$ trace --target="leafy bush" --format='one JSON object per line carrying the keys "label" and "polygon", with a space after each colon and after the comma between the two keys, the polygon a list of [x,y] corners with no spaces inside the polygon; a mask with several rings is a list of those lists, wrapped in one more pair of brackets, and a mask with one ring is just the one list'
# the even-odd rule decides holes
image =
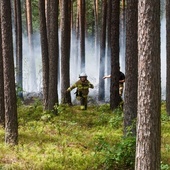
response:
{"label": "leafy bush", "polygon": [[105,156],[105,160],[103,161],[105,169],[109,170],[111,169],[118,170],[123,169],[132,170],[134,169],[135,159],[135,152],[136,138],[131,136],[125,137],[127,138],[122,138],[122,140],[120,142],[113,146],[109,145],[109,144],[104,138],[100,136],[98,139],[98,143],[96,147],[96,151],[98,151],[102,152]]}
{"label": "leafy bush", "polygon": [[170,170],[170,165],[166,164],[164,164],[161,160],[161,170]]}

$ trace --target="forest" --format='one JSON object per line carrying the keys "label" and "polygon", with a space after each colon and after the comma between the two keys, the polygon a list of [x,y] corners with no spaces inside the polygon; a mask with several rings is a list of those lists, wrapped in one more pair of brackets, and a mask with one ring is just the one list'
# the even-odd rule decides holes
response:
{"label": "forest", "polygon": [[80,170],[112,170],[170,170],[170,135],[169,131],[170,125],[170,78],[169,64],[170,60],[170,28],[170,0],[41,0],[0,0],[0,7],[0,137],[0,169],[49,170]]}

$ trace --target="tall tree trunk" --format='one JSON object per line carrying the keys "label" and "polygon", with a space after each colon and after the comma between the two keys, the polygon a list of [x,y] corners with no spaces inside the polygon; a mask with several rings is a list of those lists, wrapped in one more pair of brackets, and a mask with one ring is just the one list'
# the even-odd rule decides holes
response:
{"label": "tall tree trunk", "polygon": [[121,62],[122,60],[121,65],[124,66],[125,62],[124,63],[125,56],[125,0],[120,0],[122,1],[121,6],[121,10],[120,15],[121,13],[120,22],[121,27],[120,34],[120,50]]}
{"label": "tall tree trunk", "polygon": [[70,86],[70,78],[69,74],[70,68],[70,26],[71,28],[70,21],[71,21],[70,8],[71,3],[70,0],[63,0],[62,4],[61,15],[61,103],[66,103],[71,104],[71,98],[70,93],[66,93],[67,88]]}
{"label": "tall tree trunk", "polygon": [[71,16],[71,31],[75,30],[74,17],[74,10],[73,9],[74,5],[74,1],[71,0],[70,4],[71,3],[70,5],[71,9],[70,8],[71,12],[70,11],[71,15],[70,13]]}
{"label": "tall tree trunk", "polygon": [[39,10],[40,24],[40,28],[41,44],[42,61],[42,68],[43,72],[42,70],[43,78],[43,102],[44,110],[47,110],[48,108],[48,93],[49,77],[49,65],[48,50],[48,46],[47,33],[46,24],[45,7],[45,0],[39,0]]}
{"label": "tall tree trunk", "polygon": [[105,53],[106,49],[105,51],[106,45],[106,14],[107,4],[106,0],[103,0],[102,3],[102,17],[101,32],[100,47],[100,62],[99,77],[99,96],[98,100],[100,101],[104,101],[105,95],[105,91],[103,77],[105,73],[104,74],[105,70]]}
{"label": "tall tree trunk", "polygon": [[77,62],[75,62],[77,66],[76,71],[77,73],[79,71],[81,66],[80,67],[78,62],[79,60],[79,51],[80,47],[79,43],[80,33],[80,22],[79,24],[80,18],[79,20],[80,16],[80,0],[77,0],[77,4],[76,19],[76,30],[74,31],[76,31],[75,35],[76,33],[75,37],[76,35],[75,48],[75,59],[76,57],[75,61]]}
{"label": "tall tree trunk", "polygon": [[[106,67],[107,65],[106,69],[106,73],[108,76],[111,72],[111,63],[110,65],[111,61],[111,6],[112,2],[111,0],[107,0],[107,19],[106,23],[107,21],[106,26],[106,43],[107,41],[106,46]],[[105,80],[105,98],[108,100],[110,92],[110,80],[106,79],[108,80]]]}
{"label": "tall tree trunk", "polygon": [[111,37],[111,77],[110,94],[110,106],[111,110],[112,110],[116,109],[119,105],[120,101],[119,90],[119,25],[120,7],[120,0],[113,0],[112,3],[112,14]]}
{"label": "tall tree trunk", "polygon": [[166,0],[166,54],[167,64],[166,75],[167,73],[166,80],[166,110],[168,115],[170,116],[170,77],[169,79],[170,75],[170,68],[169,70],[170,66],[170,0]]}
{"label": "tall tree trunk", "polygon": [[58,0],[50,0],[49,17],[49,27],[48,31],[49,31],[48,35],[49,35],[48,39],[49,43],[48,47],[49,51],[49,82],[48,105],[48,109],[53,111],[55,104],[58,104],[58,90],[57,92],[58,86],[58,58],[59,54],[58,49]]}
{"label": "tall tree trunk", "polygon": [[12,31],[11,14],[11,5],[10,0],[1,0],[1,14],[2,20],[1,24],[2,32],[2,51],[3,59],[4,79],[4,85],[5,113],[5,141],[7,144],[11,144],[16,145],[18,142],[18,131],[17,112],[17,104],[15,86],[14,68],[13,51]]}
{"label": "tall tree trunk", "polygon": [[137,37],[138,28],[137,26],[138,18],[137,7],[138,9],[138,4],[136,0],[127,0],[126,3],[126,58],[125,56],[126,64],[125,70],[126,74],[126,82],[124,100],[124,132],[126,136],[129,132],[128,131],[129,127],[131,127],[130,132],[134,135],[136,135],[136,122],[135,122],[137,114],[137,99],[138,73],[138,56]]}
{"label": "tall tree trunk", "polygon": [[[5,114],[4,99],[4,84],[3,69],[3,63],[2,48],[2,42],[1,27],[1,7],[0,9],[0,126],[1,124],[4,128],[5,126]],[[0,8],[1,6],[1,0],[0,2]]]}
{"label": "tall tree trunk", "polygon": [[35,63],[34,52],[33,35],[32,18],[32,11],[31,0],[26,0],[26,13],[27,29],[28,42],[29,54],[28,52],[29,58],[30,69],[29,72],[30,73],[29,80],[29,84],[31,85],[30,90],[30,91],[34,91],[38,90],[35,88],[37,88],[36,81],[36,68]]}
{"label": "tall tree trunk", "polygon": [[108,75],[109,73],[110,75],[111,68],[110,64],[111,60],[111,44],[110,46],[111,40],[111,2],[112,4],[111,0],[107,0],[107,22],[106,26],[107,32],[106,30],[107,35],[106,33],[107,47],[107,56],[106,54],[107,58],[107,70],[106,70]]}
{"label": "tall tree trunk", "polygon": [[99,46],[98,48],[99,44],[99,28],[98,30],[99,26],[99,13],[98,2],[99,4],[98,0],[94,0],[94,13],[95,27],[95,61],[97,64],[97,69],[99,65],[98,59],[99,51],[98,53],[99,50]]}
{"label": "tall tree trunk", "polygon": [[[45,0],[45,4],[46,10],[45,8],[46,14],[46,24],[47,34],[48,46],[49,44],[49,37],[50,29],[49,31],[50,27],[50,1],[52,0]],[[48,48],[48,50],[49,50],[49,49]]]}
{"label": "tall tree trunk", "polygon": [[84,72],[85,70],[85,0],[80,0],[80,16],[79,20],[80,18],[79,24],[80,22],[80,28],[79,26],[80,30],[80,51],[81,67],[81,71]]}
{"label": "tall tree trunk", "polygon": [[138,57],[139,55],[138,64],[138,105],[137,128],[137,136],[136,155],[136,159],[135,170],[160,170],[160,156],[161,134],[160,117],[161,95],[161,90],[160,67],[160,0],[142,0],[144,1],[139,1],[138,6]]}
{"label": "tall tree trunk", "polygon": [[15,37],[16,51],[16,78],[17,86],[19,89],[19,90],[18,94],[21,99],[23,99],[23,78],[22,80],[23,75],[22,68],[23,70],[22,55],[22,27],[21,10],[21,4],[20,0],[16,0],[14,1],[15,11],[15,31],[16,29],[15,33]]}

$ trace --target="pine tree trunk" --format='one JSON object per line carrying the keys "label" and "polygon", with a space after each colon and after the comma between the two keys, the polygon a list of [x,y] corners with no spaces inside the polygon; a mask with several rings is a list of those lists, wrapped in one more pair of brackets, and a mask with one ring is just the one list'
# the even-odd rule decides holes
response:
{"label": "pine tree trunk", "polygon": [[49,25],[48,32],[49,30],[48,37],[48,44],[49,60],[49,83],[48,100],[48,108],[49,110],[53,110],[55,105],[59,104],[58,103],[58,65],[58,58],[59,54],[58,49],[58,1],[54,0],[50,0],[49,17]]}
{"label": "pine tree trunk", "polygon": [[80,28],[79,26],[80,30],[80,51],[81,67],[81,71],[84,72],[85,70],[85,0],[80,0],[80,20],[79,24],[80,22]]}
{"label": "pine tree trunk", "polygon": [[124,97],[124,132],[125,136],[129,133],[128,129],[130,128],[130,133],[131,131],[133,135],[136,135],[136,122],[135,122],[137,114],[137,94],[138,78],[137,80],[138,74],[138,56],[137,37],[137,32],[138,32],[137,28],[137,23],[138,17],[137,8],[138,8],[136,0],[127,0],[126,3],[126,55],[125,59],[126,63],[125,74],[126,72],[126,77],[125,84],[126,82]]}
{"label": "pine tree trunk", "polygon": [[[3,63],[2,48],[2,41],[1,37],[2,39],[1,30],[1,16],[0,18],[0,126],[1,124],[4,128],[5,126],[5,114],[4,99],[4,84],[3,69]],[[0,0],[0,4],[1,6],[1,2]],[[0,8],[0,12],[1,14],[1,10]]]}
{"label": "pine tree trunk", "polygon": [[14,68],[13,49],[12,32],[11,13],[11,5],[10,0],[1,0],[1,14],[2,20],[1,18],[2,28],[2,52],[3,58],[4,78],[4,85],[5,113],[5,142],[8,144],[16,145],[18,142],[18,131],[17,112],[17,104],[15,86]]}
{"label": "pine tree trunk", "polygon": [[111,110],[112,110],[116,109],[119,105],[120,101],[119,90],[119,25],[120,7],[120,0],[113,0],[112,3],[112,14],[111,37],[111,77],[110,94],[110,104]]}
{"label": "pine tree trunk", "polygon": [[15,5],[15,31],[16,29],[15,33],[15,37],[16,51],[16,77],[17,87],[21,90],[18,93],[19,96],[22,100],[23,98],[23,91],[22,93],[23,87],[23,81],[22,76],[23,78],[23,71],[22,73],[23,68],[22,57],[22,27],[21,10],[21,4],[20,0],[16,0],[14,1]]}
{"label": "pine tree trunk", "polygon": [[99,4],[98,0],[94,0],[94,14],[95,28],[95,50],[94,48],[95,52],[95,60],[97,68],[99,67],[98,57],[99,53],[98,50],[99,52],[99,11],[98,2]]}
{"label": "pine tree trunk", "polygon": [[170,68],[169,70],[170,66],[170,0],[166,0],[166,56],[167,64],[166,75],[167,73],[166,78],[167,76],[166,83],[166,110],[168,115],[170,116],[170,78],[169,80],[170,74]]}
{"label": "pine tree trunk", "polygon": [[71,19],[70,10],[70,0],[63,0],[62,4],[61,15],[61,103],[66,103],[71,104],[71,98],[70,93],[66,93],[67,88],[70,86],[70,77],[69,73],[70,69],[70,27],[71,27],[70,23]]}
{"label": "pine tree trunk", "polygon": [[42,66],[43,82],[43,102],[44,110],[47,110],[48,106],[48,93],[49,77],[49,65],[48,50],[48,46],[47,33],[46,24],[45,7],[45,0],[39,0],[39,10],[40,24],[40,28],[41,44],[42,61]]}
{"label": "pine tree trunk", "polygon": [[27,29],[27,33],[28,43],[28,47],[29,63],[30,67],[29,68],[29,84],[32,86],[30,87],[29,88],[30,91],[34,91],[34,93],[37,89],[36,76],[36,71],[34,51],[33,37],[33,33],[32,18],[32,11],[31,0],[26,0],[26,13]]}
{"label": "pine tree trunk", "polygon": [[161,98],[161,89],[160,66],[160,0],[142,0],[144,1],[139,1],[138,6],[138,57],[139,55],[138,62],[138,105],[137,128],[136,162],[135,169],[138,170],[160,170],[160,156],[161,134],[160,114]]}
{"label": "pine tree trunk", "polygon": [[100,46],[100,62],[99,77],[99,96],[98,100],[100,101],[104,101],[105,95],[105,90],[103,77],[105,73],[105,53],[106,49],[105,51],[106,45],[106,13],[107,5],[106,0],[103,0],[102,3],[102,18],[101,31]]}

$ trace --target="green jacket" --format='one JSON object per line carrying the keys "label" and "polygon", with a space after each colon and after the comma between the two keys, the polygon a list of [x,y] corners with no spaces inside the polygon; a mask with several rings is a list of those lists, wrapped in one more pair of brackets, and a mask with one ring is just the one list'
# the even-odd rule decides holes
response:
{"label": "green jacket", "polygon": [[87,97],[87,96],[89,92],[89,88],[94,88],[93,84],[92,84],[87,80],[86,79],[83,83],[81,80],[78,80],[77,82],[67,89],[67,91],[70,91],[74,89],[75,88],[77,88],[77,92],[82,94],[83,97]]}

